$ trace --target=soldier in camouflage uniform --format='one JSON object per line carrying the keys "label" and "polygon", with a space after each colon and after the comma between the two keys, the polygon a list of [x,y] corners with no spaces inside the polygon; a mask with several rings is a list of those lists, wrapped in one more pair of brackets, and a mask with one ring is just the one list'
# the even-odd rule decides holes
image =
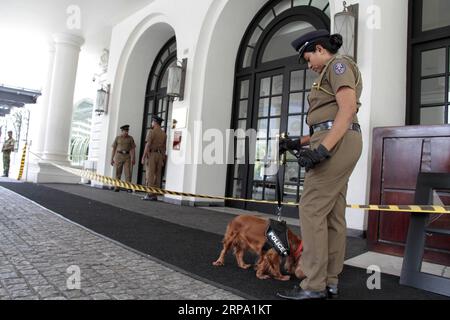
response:
{"label": "soldier in camouflage uniform", "polygon": [[3,177],[8,177],[9,173],[10,165],[10,156],[12,151],[14,151],[15,145],[15,141],[12,136],[12,131],[8,131],[8,139],[6,139],[3,145],[2,151],[3,153],[3,162],[4,172]]}

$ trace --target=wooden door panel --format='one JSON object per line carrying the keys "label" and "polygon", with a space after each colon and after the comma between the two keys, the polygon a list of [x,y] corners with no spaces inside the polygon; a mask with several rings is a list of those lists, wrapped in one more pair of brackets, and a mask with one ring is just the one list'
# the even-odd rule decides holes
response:
{"label": "wooden door panel", "polygon": [[445,173],[450,172],[450,138],[449,137],[445,138],[436,138],[431,141],[431,172],[441,172]]}
{"label": "wooden door panel", "polygon": [[450,236],[444,235],[435,234],[431,235],[432,234],[427,234],[426,239],[426,248],[436,249],[447,250],[445,251],[450,251]]}
{"label": "wooden door panel", "polygon": [[430,216],[430,221],[432,221],[429,226],[430,228],[437,229],[448,229],[450,225],[450,214],[440,215],[434,214]]}
{"label": "wooden door panel", "polygon": [[395,138],[393,139],[385,139],[384,144],[383,169],[383,188],[415,189],[417,180],[417,174],[421,168],[422,149],[421,147],[423,139],[405,138]]}
{"label": "wooden door panel", "polygon": [[[431,248],[441,249],[445,250],[450,251],[450,236],[440,235],[428,235],[426,239],[426,247]],[[439,229],[450,230],[450,214],[445,214],[443,215],[430,215],[430,223],[428,227],[434,229]],[[450,193],[437,192],[439,199],[443,205],[450,205]]]}
{"label": "wooden door panel", "polygon": [[[410,214],[397,212],[386,212],[380,213],[379,234],[379,241],[385,241],[401,243],[405,243],[409,226]],[[383,204],[401,204],[408,205],[414,202],[414,191],[385,191],[383,194]]]}
{"label": "wooden door panel", "polygon": [[384,241],[400,243],[405,243],[410,219],[410,214],[406,213],[388,212],[380,213],[379,238],[380,241]]}
{"label": "wooden door panel", "polygon": [[[370,201],[374,204],[394,205],[399,204],[415,204],[414,197],[417,179],[417,175],[421,172],[437,172],[450,173],[450,124],[440,126],[419,126],[376,128],[373,135],[373,144]],[[400,213],[384,213],[377,211],[370,211],[368,222],[368,247],[372,250],[383,253],[390,254],[402,255],[407,236],[410,214]],[[450,236],[434,235],[426,237],[426,250],[424,256],[425,261],[450,265]],[[429,228],[443,229],[450,230],[450,215],[441,216],[436,221],[437,215],[431,215]],[[450,192],[440,193],[443,205],[450,205]]]}

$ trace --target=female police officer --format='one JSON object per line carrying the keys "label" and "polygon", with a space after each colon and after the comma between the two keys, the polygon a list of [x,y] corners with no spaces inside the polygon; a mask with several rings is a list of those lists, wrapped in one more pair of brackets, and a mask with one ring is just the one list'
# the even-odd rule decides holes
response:
{"label": "female police officer", "polygon": [[[350,176],[361,154],[362,146],[361,132],[356,115],[360,106],[359,100],[362,90],[361,75],[355,63],[348,57],[336,55],[342,44],[342,36],[338,34],[331,35],[325,30],[318,30],[306,34],[294,41],[292,45],[299,53],[301,63],[308,63],[308,67],[319,74],[308,98],[310,107],[308,113],[307,122],[310,128],[310,137],[304,137],[299,141],[291,140],[284,143],[285,148],[299,150],[299,164],[307,170],[299,208],[301,233],[304,244],[304,249],[299,266],[306,276],[300,285],[291,290],[277,294],[283,298],[297,300],[320,298],[337,295],[338,276],[343,268],[346,240],[346,225],[345,216],[347,185]],[[310,144],[310,149],[300,149],[304,144]]]}

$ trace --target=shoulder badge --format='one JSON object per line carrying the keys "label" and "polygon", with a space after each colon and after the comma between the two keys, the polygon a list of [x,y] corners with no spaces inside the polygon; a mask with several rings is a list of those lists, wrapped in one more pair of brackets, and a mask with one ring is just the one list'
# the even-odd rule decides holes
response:
{"label": "shoulder badge", "polygon": [[346,65],[342,63],[336,63],[334,66],[334,70],[337,75],[341,75],[345,73],[346,71]]}

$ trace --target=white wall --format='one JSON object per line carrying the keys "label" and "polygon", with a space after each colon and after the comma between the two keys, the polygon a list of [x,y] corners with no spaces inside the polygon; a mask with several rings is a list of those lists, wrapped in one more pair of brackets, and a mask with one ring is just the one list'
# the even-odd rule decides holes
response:
{"label": "white wall", "polygon": [[[109,165],[112,139],[118,134],[120,125],[127,123],[131,125],[131,133],[139,144],[143,118],[145,88],[150,69],[159,50],[174,34],[177,39],[178,59],[188,58],[188,66],[184,101],[174,103],[174,110],[187,109],[187,128],[193,132],[194,122],[202,120],[204,129],[215,128],[223,132],[230,127],[231,118],[235,63],[240,42],[247,27],[266,0],[198,0],[194,1],[174,0],[168,1],[157,0],[113,28],[110,50],[109,79],[112,85],[112,93],[108,115],[103,117],[102,142],[98,151],[98,168],[101,173],[111,176],[113,168]],[[362,157],[349,183],[348,204],[367,204],[369,191],[372,129],[379,126],[403,125],[405,117],[406,80],[407,0],[365,0],[360,2],[358,49],[358,63],[363,74],[364,88],[359,118],[363,129],[364,148]],[[226,182],[226,165],[188,165],[169,163],[167,174],[167,189],[214,195],[224,195]],[[169,150],[169,159],[177,152],[182,162],[190,157],[182,152],[195,152],[200,156],[199,141],[187,141],[187,129],[182,127],[183,136],[181,152]],[[347,219],[349,228],[363,230],[366,226],[367,215],[359,211],[348,210]],[[342,1],[332,0],[330,4],[331,16],[342,9]],[[378,9],[380,16],[380,28],[369,27],[376,17]]]}
{"label": "white wall", "polygon": [[[102,132],[104,142],[99,150],[98,171],[107,175],[112,175],[112,168],[109,164],[111,156],[111,145],[114,138],[118,133],[120,125],[125,122],[131,125],[130,134],[134,136],[138,144],[142,134],[145,88],[151,67],[157,54],[162,47],[174,34],[177,39],[178,60],[187,57],[189,61],[187,75],[185,100],[181,103],[175,103],[174,108],[189,108],[190,100],[190,79],[196,44],[200,26],[211,0],[199,0],[192,2],[177,0],[172,1],[156,1],[128,18],[113,29],[110,51],[109,79],[112,85],[112,94],[108,113],[104,120]],[[174,190],[181,190],[184,172],[184,166],[173,166],[169,164],[167,181],[168,187]],[[134,169],[134,179],[138,170]],[[138,146],[137,157],[140,151]]]}
{"label": "white wall", "polygon": [[[219,130],[225,138],[225,131],[230,128],[233,96],[233,89],[235,74],[235,64],[240,43],[248,26],[256,14],[266,2],[266,0],[249,0],[245,1],[235,0],[220,0],[214,2],[207,15],[207,19],[204,23],[198,46],[195,66],[196,70],[192,88],[193,98],[193,105],[200,106],[190,111],[190,126],[196,120],[202,120],[204,130],[212,128]],[[185,177],[186,182],[184,187],[198,194],[225,195],[227,166],[218,164],[212,165],[202,164],[190,166]]]}
{"label": "white wall", "polygon": [[[363,153],[350,179],[347,200],[348,204],[369,204],[370,180],[372,149],[372,132],[375,127],[392,126],[401,126],[405,125],[406,107],[407,30],[408,20],[408,0],[365,0],[359,2],[358,49],[358,64],[362,74],[364,87],[361,99],[362,106],[358,115],[363,132]],[[363,230],[367,229],[367,213],[360,210],[353,210],[349,209],[346,216],[348,228]],[[342,1],[335,0],[334,5],[336,12],[342,11]],[[348,1],[350,5],[359,1]]]}

